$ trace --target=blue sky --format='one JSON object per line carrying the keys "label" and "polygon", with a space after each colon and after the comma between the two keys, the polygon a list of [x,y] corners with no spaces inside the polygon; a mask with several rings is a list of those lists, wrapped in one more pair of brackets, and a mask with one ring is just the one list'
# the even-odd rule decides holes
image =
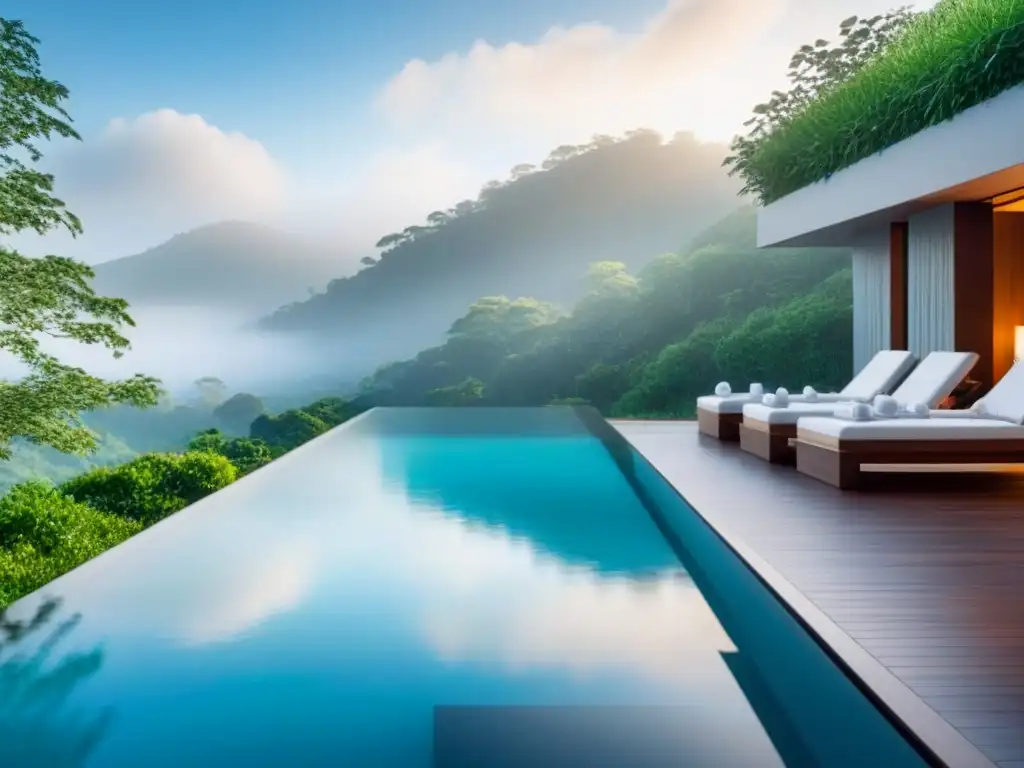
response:
{"label": "blue sky", "polygon": [[382,0],[371,4],[342,0],[179,0],[173,3],[126,0],[6,0],[3,16],[20,19],[39,39],[44,72],[72,89],[70,109],[85,142],[51,147],[45,160],[57,178],[57,190],[85,221],[86,236],[74,242],[60,236],[11,242],[27,252],[49,250],[94,262],[135,253],[191,228],[227,218],[256,220],[330,239],[354,265],[380,235],[422,220],[427,213],[476,195],[482,184],[521,162],[539,163],[554,146],[642,127],[693,131],[702,138],[725,143],[769,90],[784,84],[786,63],[796,46],[822,35],[832,37],[839,21],[852,13],[875,13],[891,7],[893,0],[480,0]]}
{"label": "blue sky", "polygon": [[87,135],[99,131],[113,116],[132,116],[165,106],[198,115],[226,130],[239,130],[260,140],[276,157],[305,156],[300,144],[320,139],[317,134],[328,128],[337,135],[360,134],[372,128],[373,116],[368,108],[377,90],[411,58],[436,59],[481,37],[494,44],[535,39],[552,26],[597,21],[627,30],[636,29],[644,18],[664,4],[658,0],[513,0],[382,0],[370,3],[341,0],[291,0],[285,4],[272,0],[179,0],[169,3],[128,0],[7,0],[3,12],[6,17],[22,19],[43,44],[41,51],[47,71],[71,88],[73,113],[80,129]]}

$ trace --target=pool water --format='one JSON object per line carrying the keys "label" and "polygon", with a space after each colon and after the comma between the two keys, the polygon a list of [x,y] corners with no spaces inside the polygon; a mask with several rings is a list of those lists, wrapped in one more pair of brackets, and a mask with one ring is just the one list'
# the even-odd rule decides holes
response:
{"label": "pool water", "polygon": [[39,619],[22,637],[0,638],[0,765],[113,767],[330,766],[432,768],[570,765],[633,768],[661,766],[923,766],[923,760],[662,478],[593,412],[586,409],[382,409],[369,412],[160,524],[15,604],[7,618]]}

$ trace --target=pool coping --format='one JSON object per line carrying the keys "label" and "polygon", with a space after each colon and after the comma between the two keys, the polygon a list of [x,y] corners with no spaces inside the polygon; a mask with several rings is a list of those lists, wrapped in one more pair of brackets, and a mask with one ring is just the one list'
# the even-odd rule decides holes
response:
{"label": "pool coping", "polygon": [[945,768],[998,768],[996,764],[834,622],[793,584],[741,538],[722,525],[711,520],[687,499],[685,493],[662,473],[659,469],[629,437],[617,428],[616,423],[643,421],[615,419],[607,421],[701,519],[736,555],[773,594],[843,671],[893,723],[932,755],[933,761]]}

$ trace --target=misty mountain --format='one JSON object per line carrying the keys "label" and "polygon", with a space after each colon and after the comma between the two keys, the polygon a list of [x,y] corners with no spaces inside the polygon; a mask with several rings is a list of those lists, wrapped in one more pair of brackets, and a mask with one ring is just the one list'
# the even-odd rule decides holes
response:
{"label": "misty mountain", "polygon": [[224,222],[202,227],[174,237],[165,243],[139,254],[95,265],[94,287],[98,294],[123,298],[134,306],[211,307],[224,310],[240,310],[256,317],[285,303],[309,296],[312,289],[322,289],[328,280],[346,268],[345,258],[292,236],[261,225],[242,222]]}
{"label": "misty mountain", "polygon": [[439,342],[450,325],[474,300],[487,295],[527,296],[568,306],[581,295],[587,264],[600,260],[622,261],[633,271],[664,251],[672,251],[736,207],[738,186],[720,167],[727,150],[721,145],[699,143],[691,134],[680,134],[666,142],[654,131],[639,130],[619,139],[598,136],[590,145],[558,147],[540,167],[516,166],[509,181],[488,183],[475,201],[464,201],[450,210],[433,212],[426,223],[383,238],[378,246],[384,249],[379,260],[350,277],[332,281],[325,292],[282,308],[262,321],[266,329],[326,334],[337,344],[339,362],[352,359],[376,363],[407,356]]}

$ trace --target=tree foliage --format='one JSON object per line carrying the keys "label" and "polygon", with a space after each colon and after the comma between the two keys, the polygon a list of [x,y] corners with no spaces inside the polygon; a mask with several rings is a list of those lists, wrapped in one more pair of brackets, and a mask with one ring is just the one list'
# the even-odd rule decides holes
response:
{"label": "tree foliage", "polygon": [[[155,379],[139,375],[123,381],[108,382],[61,362],[43,348],[40,336],[104,346],[119,358],[130,345],[120,329],[134,324],[123,300],[96,296],[88,282],[95,276],[88,266],[55,255],[33,260],[0,245],[0,349],[16,358],[27,373],[18,381],[0,381],[0,457],[9,458],[12,438],[20,437],[70,453],[87,453],[96,447],[95,435],[82,423],[79,413],[117,402],[145,406],[156,404],[158,389]],[[33,167],[43,158],[38,143],[57,137],[78,138],[62,105],[69,94],[63,84],[43,77],[36,48],[39,41],[26,31],[21,22],[0,19],[0,234],[8,235],[30,229],[40,234],[62,227],[74,236],[81,232],[81,223],[53,193],[54,178]]]}
{"label": "tree foliage", "polygon": [[205,451],[225,457],[235,466],[240,476],[245,475],[269,463],[273,457],[270,447],[263,440],[248,438],[229,438],[215,428],[199,433],[188,445],[188,451]]}
{"label": "tree foliage", "polygon": [[238,472],[227,458],[207,451],[180,454],[147,454],[118,467],[97,469],[70,480],[60,487],[60,491],[76,500],[102,511],[149,525],[228,485],[236,479]]}
{"label": "tree foliage", "polygon": [[250,438],[265,443],[275,457],[304,443],[357,415],[362,411],[362,407],[338,397],[330,397],[321,399],[299,409],[290,409],[279,414],[271,415],[265,414],[260,416],[252,422],[249,432]]}
{"label": "tree foliage", "polygon": [[14,487],[0,499],[0,609],[21,596],[37,589],[55,578],[130,537],[142,529],[141,523],[102,512],[71,498],[44,482],[34,481]]}
{"label": "tree foliage", "polygon": [[521,298],[510,300],[504,296],[483,297],[471,306],[467,313],[453,323],[448,333],[449,337],[488,339],[499,341],[506,341],[518,333],[552,322],[562,314],[551,304],[528,298]]}
{"label": "tree foliage", "polygon": [[446,407],[472,405],[480,402],[484,393],[484,384],[477,379],[469,378],[457,385],[434,389],[426,392],[426,405]]}

